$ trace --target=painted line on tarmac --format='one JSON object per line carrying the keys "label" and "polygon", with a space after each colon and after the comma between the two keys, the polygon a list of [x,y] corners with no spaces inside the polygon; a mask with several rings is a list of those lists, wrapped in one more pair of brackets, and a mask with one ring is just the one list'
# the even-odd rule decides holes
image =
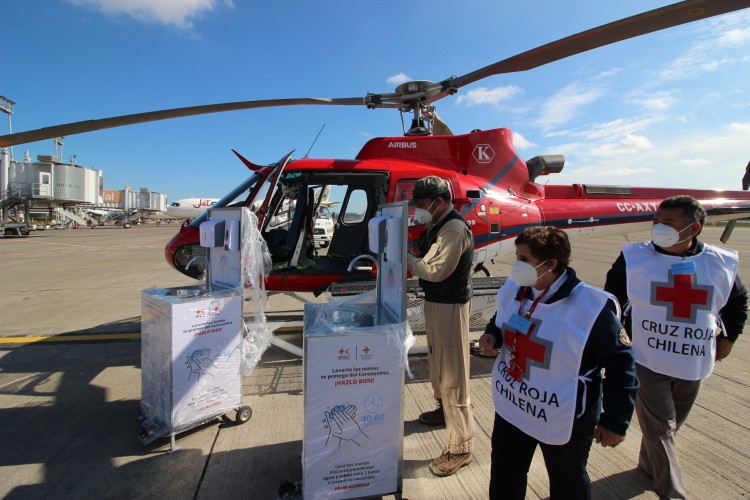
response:
{"label": "painted line on tarmac", "polygon": [[[125,333],[123,334],[102,334],[80,335],[56,335],[34,336],[12,337],[0,337],[0,345],[5,344],[39,343],[64,342],[91,342],[123,340],[141,340],[141,333]],[[304,331],[301,326],[292,326],[290,327],[282,327],[275,330],[280,333],[294,333]]]}
{"label": "painted line on tarmac", "polygon": [[61,254],[74,253],[82,250],[94,252],[105,250],[137,249],[148,248],[163,248],[163,245],[130,245],[108,246],[100,246],[79,244],[44,241],[33,241],[42,245],[69,247],[64,250],[46,251],[24,252],[6,254],[6,256],[24,256],[33,255],[56,254]]}
{"label": "painted line on tarmac", "polygon": [[47,343],[52,342],[80,342],[85,341],[89,342],[94,341],[129,340],[136,340],[141,338],[141,333],[127,333],[123,334],[104,334],[82,335],[58,335],[38,336],[16,337],[0,337],[0,344],[38,343],[43,342]]}

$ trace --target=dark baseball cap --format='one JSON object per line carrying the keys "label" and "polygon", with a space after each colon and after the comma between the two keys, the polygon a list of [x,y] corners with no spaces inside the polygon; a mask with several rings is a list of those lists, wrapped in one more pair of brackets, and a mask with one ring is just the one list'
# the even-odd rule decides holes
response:
{"label": "dark baseball cap", "polygon": [[450,194],[447,184],[443,179],[437,176],[427,176],[417,181],[414,186],[412,192],[412,199],[416,201]]}

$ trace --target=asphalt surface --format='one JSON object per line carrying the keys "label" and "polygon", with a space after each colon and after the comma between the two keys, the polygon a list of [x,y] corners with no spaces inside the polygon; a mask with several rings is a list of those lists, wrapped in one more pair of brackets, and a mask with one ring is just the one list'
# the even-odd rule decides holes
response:
{"label": "asphalt surface", "polygon": [[[127,229],[116,227],[36,232],[27,238],[0,238],[0,444],[0,497],[11,499],[40,498],[275,498],[281,480],[300,480],[302,360],[272,346],[255,374],[244,381],[245,400],[254,410],[251,421],[240,426],[227,417],[178,435],[179,452],[172,453],[168,438],[144,446],[140,440],[140,294],[143,289],[187,285],[195,282],[171,269],[164,261],[163,249],[178,227],[149,225]],[[694,424],[705,422],[717,431],[708,445],[702,428],[682,430],[682,438],[712,460],[685,455],[690,497],[743,498],[750,496],[748,406],[748,350],[741,344],[711,379],[717,389],[706,390],[707,408],[718,404],[729,422],[716,422],[714,413],[695,410]],[[425,360],[416,356],[411,365],[417,377],[406,384],[404,496],[411,498],[485,498],[492,410],[489,398],[477,396],[475,403],[480,424],[476,462],[451,478],[437,480],[424,470],[431,457],[439,453],[442,431],[424,430],[415,418],[432,404]],[[639,437],[637,426],[618,452],[593,450],[589,463],[596,498],[655,498],[645,479],[632,471]],[[574,244],[572,265],[583,280],[600,286],[624,239],[619,237]],[[529,498],[544,498],[546,478],[540,456],[536,458],[530,477]],[[472,363],[472,389],[482,395],[491,360],[477,358]],[[300,315],[301,304],[285,297],[273,296],[268,307],[276,314]],[[729,245],[740,250],[742,260],[750,246],[750,228],[737,229]],[[740,272],[743,281],[750,284],[750,259],[743,259]],[[716,243],[721,229],[707,227],[705,241]],[[494,275],[507,273],[511,266],[499,263],[489,266]],[[290,332],[284,337],[299,346],[302,336]]]}

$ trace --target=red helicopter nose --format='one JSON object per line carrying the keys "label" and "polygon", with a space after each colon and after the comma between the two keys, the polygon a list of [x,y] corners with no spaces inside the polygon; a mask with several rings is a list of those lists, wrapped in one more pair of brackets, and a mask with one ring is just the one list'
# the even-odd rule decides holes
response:
{"label": "red helicopter nose", "polygon": [[200,256],[206,257],[206,249],[200,246],[199,242],[200,240],[199,230],[186,222],[180,227],[180,231],[169,241],[165,248],[165,257],[168,263],[177,270],[190,277],[196,279],[200,277],[201,271],[198,266],[192,267],[186,270],[185,268],[188,262],[195,257]]}

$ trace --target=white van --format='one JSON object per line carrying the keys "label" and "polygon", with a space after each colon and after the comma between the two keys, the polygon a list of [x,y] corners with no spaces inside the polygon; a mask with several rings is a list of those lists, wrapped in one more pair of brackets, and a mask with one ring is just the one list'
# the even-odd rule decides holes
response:
{"label": "white van", "polygon": [[334,226],[331,214],[327,207],[320,207],[316,217],[313,232],[314,243],[319,247],[322,248],[328,247],[332,238],[334,230]]}

